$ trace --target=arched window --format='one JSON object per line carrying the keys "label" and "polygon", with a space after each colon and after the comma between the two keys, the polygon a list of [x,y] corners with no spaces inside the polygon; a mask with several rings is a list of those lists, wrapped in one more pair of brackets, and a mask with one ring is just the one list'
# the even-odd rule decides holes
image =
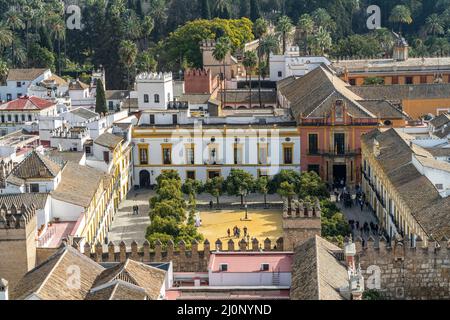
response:
{"label": "arched window", "polygon": [[155,94],[154,97],[154,101],[155,103],[159,103],[160,102],[160,98],[159,94]]}

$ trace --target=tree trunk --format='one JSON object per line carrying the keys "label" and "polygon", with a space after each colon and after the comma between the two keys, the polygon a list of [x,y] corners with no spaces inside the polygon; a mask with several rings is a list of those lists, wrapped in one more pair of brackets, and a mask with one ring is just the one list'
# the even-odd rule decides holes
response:
{"label": "tree trunk", "polygon": [[243,200],[243,195],[242,194],[240,195],[241,199],[241,205],[242,207],[244,203]]}
{"label": "tree trunk", "polygon": [[61,76],[61,52],[60,45],[61,41],[58,37],[58,75]]}
{"label": "tree trunk", "polygon": [[226,104],[226,89],[227,91],[226,84],[226,67],[225,60],[223,61],[224,75],[224,91],[223,89],[224,97],[224,107]]}
{"label": "tree trunk", "polygon": [[268,194],[264,193],[264,205],[266,209],[267,207],[267,195]]}
{"label": "tree trunk", "polygon": [[216,196],[216,200],[218,206],[219,204],[219,196]]}
{"label": "tree trunk", "polygon": [[258,74],[258,86],[259,104],[260,108],[262,108],[262,104],[261,89],[261,75],[262,71],[261,66],[261,58],[258,54],[258,61],[259,59],[258,66],[259,71]]}
{"label": "tree trunk", "polygon": [[286,52],[286,32],[283,32],[283,37],[282,35],[283,39],[283,56]]}

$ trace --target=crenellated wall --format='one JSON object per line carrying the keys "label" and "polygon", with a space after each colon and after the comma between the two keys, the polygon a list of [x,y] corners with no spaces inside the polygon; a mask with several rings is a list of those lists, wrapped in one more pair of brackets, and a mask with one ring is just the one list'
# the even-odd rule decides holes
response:
{"label": "crenellated wall", "polygon": [[367,282],[366,288],[378,278],[378,271],[379,269],[380,290],[387,298],[396,300],[403,299],[412,300],[433,299],[450,299],[450,243],[447,239],[443,239],[440,243],[428,241],[426,247],[423,241],[416,241],[415,246],[406,241],[397,241],[391,245],[382,237],[379,242],[371,238],[363,246],[360,237],[355,242],[363,275]]}
{"label": "crenellated wall", "polygon": [[131,247],[129,251],[123,241],[117,246],[110,242],[108,246],[108,251],[104,252],[102,243],[92,247],[88,243],[82,248],[78,248],[76,244],[72,245],[80,250],[87,256],[98,262],[124,262],[128,258],[143,262],[173,262],[174,271],[179,272],[206,272],[208,265],[210,254],[216,251],[238,252],[253,251],[283,251],[283,239],[279,238],[274,246],[271,240],[267,238],[262,244],[255,238],[250,244],[243,240],[236,243],[231,239],[225,244],[218,240],[216,241],[213,248],[208,240],[203,241],[203,249],[199,250],[198,242],[192,242],[188,250],[185,243],[181,241],[177,246],[170,240],[164,249],[160,241],[156,241],[151,248],[149,241],[145,241],[140,247],[136,242],[132,242]]}

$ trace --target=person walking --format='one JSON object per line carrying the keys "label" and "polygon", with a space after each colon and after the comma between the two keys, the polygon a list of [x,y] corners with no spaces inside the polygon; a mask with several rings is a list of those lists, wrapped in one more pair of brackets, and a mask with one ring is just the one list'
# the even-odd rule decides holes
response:
{"label": "person walking", "polygon": [[243,229],[244,233],[244,237],[248,236],[247,235],[247,232],[248,230],[246,226],[245,225]]}
{"label": "person walking", "polygon": [[228,227],[227,232],[228,238],[230,238],[230,236],[231,232],[229,228]]}

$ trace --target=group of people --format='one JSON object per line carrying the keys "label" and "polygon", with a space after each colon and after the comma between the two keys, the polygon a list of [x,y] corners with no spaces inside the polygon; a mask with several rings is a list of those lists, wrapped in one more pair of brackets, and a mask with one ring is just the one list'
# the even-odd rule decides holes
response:
{"label": "group of people", "polygon": [[133,215],[139,215],[139,206],[138,205],[134,205],[133,208]]}
{"label": "group of people", "polygon": [[365,222],[364,224],[360,224],[360,222],[358,221],[350,220],[349,222],[350,226],[353,231],[360,231],[360,232],[362,236],[365,232],[368,236],[370,233],[371,232],[376,235],[379,235],[380,231],[378,224],[376,224],[372,222],[369,223]]}
{"label": "group of people", "polygon": [[[235,226],[233,228],[233,237],[238,238],[240,238],[241,234],[241,229],[239,227]],[[244,238],[247,237],[248,231],[248,229],[245,225],[243,228]],[[228,239],[229,238],[231,237],[231,231],[229,227],[227,230]]]}

